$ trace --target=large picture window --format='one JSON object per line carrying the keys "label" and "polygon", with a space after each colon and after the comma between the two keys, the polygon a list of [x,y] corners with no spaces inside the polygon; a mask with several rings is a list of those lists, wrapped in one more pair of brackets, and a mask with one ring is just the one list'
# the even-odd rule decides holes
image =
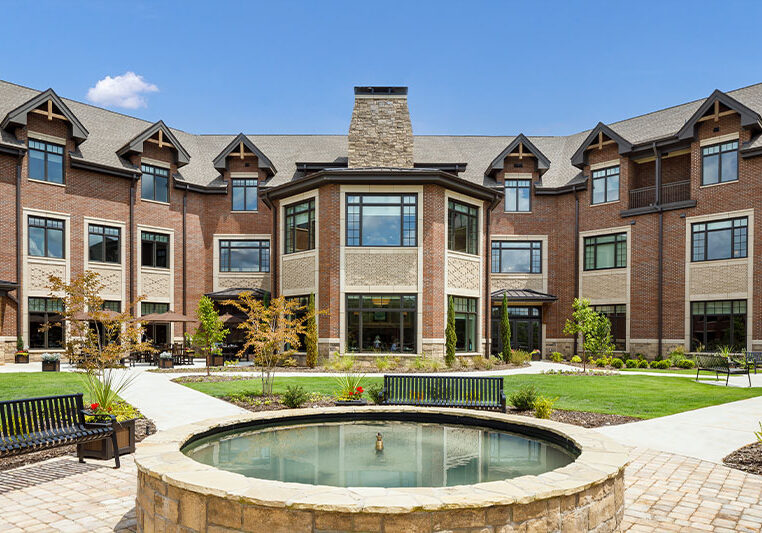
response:
{"label": "large picture window", "polygon": [[142,174],[141,181],[141,198],[161,202],[168,202],[169,190],[169,172],[167,169],[143,164],[141,167]]}
{"label": "large picture window", "polygon": [[232,211],[256,211],[258,208],[258,200],[257,195],[258,193],[257,180],[254,178],[241,179],[235,178],[231,180],[232,182]]}
{"label": "large picture window", "polygon": [[472,352],[476,351],[477,311],[477,299],[473,298],[459,297],[452,297],[455,317],[456,347],[456,351],[467,352]]}
{"label": "large picture window", "polygon": [[64,246],[64,221],[60,220],[33,216],[28,216],[28,252],[30,256],[56,258],[63,258],[65,253]]}
{"label": "large picture window", "polygon": [[169,268],[169,236],[165,234],[149,232],[144,231],[141,235],[141,266],[160,268]]}
{"label": "large picture window", "polygon": [[29,178],[39,180],[62,184],[64,180],[63,171],[63,161],[64,147],[60,145],[54,144],[33,139],[29,139]]}
{"label": "large picture window", "polygon": [[350,195],[346,199],[346,246],[417,246],[417,194],[387,195]]}
{"label": "large picture window", "polygon": [[491,271],[494,273],[541,273],[542,245],[541,241],[492,241],[492,264]]}
{"label": "large picture window", "polygon": [[448,249],[453,251],[462,252],[470,254],[478,254],[478,244],[479,240],[478,229],[478,220],[479,208],[453,200],[449,200],[448,205]]}
{"label": "large picture window", "polygon": [[527,179],[505,179],[505,212],[530,212],[531,207],[530,196],[531,180]]}
{"label": "large picture window", "polygon": [[745,350],[747,346],[746,334],[747,330],[747,304],[745,300],[731,300],[726,301],[691,302],[691,350],[713,352],[722,346],[728,346],[735,351]]}
{"label": "large picture window", "polygon": [[62,321],[63,304],[61,300],[52,298],[29,297],[28,302],[29,340],[29,347],[33,349],[55,349],[62,348],[64,344],[64,329]]}
{"label": "large picture window", "polygon": [[692,258],[693,262],[747,257],[747,249],[748,221],[746,217],[703,223],[696,223],[692,225]]}
{"label": "large picture window", "polygon": [[270,244],[269,240],[220,240],[220,272],[269,272],[270,266]]}
{"label": "large picture window", "polygon": [[702,148],[702,185],[708,185],[733,181],[738,180],[738,141],[729,142],[708,146]]}
{"label": "large picture window", "polygon": [[584,270],[593,270],[617,268],[625,268],[627,265],[627,238],[626,233],[615,234],[590,237],[586,237],[584,241],[585,254],[584,261]]}
{"label": "large picture window", "polygon": [[603,169],[592,171],[592,203],[597,204],[615,201],[619,200],[620,167],[616,166]]}
{"label": "large picture window", "polygon": [[615,345],[615,349],[623,351],[626,349],[626,305],[621,304],[615,305],[603,305],[591,306],[594,311],[608,318],[611,324],[611,333],[612,339]]}
{"label": "large picture window", "polygon": [[[293,313],[293,319],[301,319],[308,315],[309,296],[305,295],[301,296],[297,296],[287,297],[286,300],[297,302],[300,308]],[[289,343],[286,343],[285,348],[287,350],[295,350],[298,352],[306,352],[306,346],[305,341],[307,332],[297,333],[299,340],[299,346],[293,346]]]}
{"label": "large picture window", "polygon": [[93,224],[89,224],[88,229],[88,237],[89,261],[111,263],[120,263],[120,229],[118,228]]}
{"label": "large picture window", "polygon": [[284,225],[285,229],[285,241],[284,252],[285,254],[315,249],[315,203],[314,198],[306,201],[290,205],[285,207]]}
{"label": "large picture window", "polygon": [[346,349],[351,352],[373,352],[416,353],[416,327],[417,299],[415,295],[379,295],[347,295],[346,300],[347,304]]}

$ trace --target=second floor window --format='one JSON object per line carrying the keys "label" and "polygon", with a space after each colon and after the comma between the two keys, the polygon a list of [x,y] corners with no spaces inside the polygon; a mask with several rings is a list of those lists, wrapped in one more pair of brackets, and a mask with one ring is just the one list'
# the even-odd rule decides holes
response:
{"label": "second floor window", "polygon": [[232,211],[255,211],[258,209],[257,198],[257,179],[239,179],[235,178],[231,180],[232,184]]}
{"label": "second floor window", "polygon": [[738,141],[729,142],[708,146],[702,148],[702,185],[708,185],[733,181],[738,180]]}
{"label": "second floor window", "polygon": [[492,264],[491,271],[494,273],[541,273],[541,251],[542,243],[539,241],[494,241],[492,244]]}
{"label": "second floor window", "polygon": [[747,250],[748,222],[746,217],[705,223],[696,223],[692,225],[692,261],[696,262],[747,257]]}
{"label": "second floor window", "polygon": [[477,254],[479,238],[478,231],[478,215],[479,211],[476,207],[449,199],[448,206],[448,249],[454,251],[462,252],[470,254]]}
{"label": "second floor window", "polygon": [[627,238],[626,233],[618,233],[620,234],[604,235],[584,238],[584,270],[593,270],[617,268],[625,268],[627,265]]}
{"label": "second floor window", "polygon": [[141,198],[165,203],[168,202],[169,191],[169,172],[167,169],[143,164],[141,167],[142,174],[141,181]]}
{"label": "second floor window", "polygon": [[412,247],[417,246],[417,194],[395,194],[386,195],[369,194],[365,195],[347,195],[346,210],[346,246],[393,246]]}
{"label": "second floor window", "polygon": [[160,268],[169,268],[169,236],[165,234],[149,232],[142,232],[141,239],[141,266]]}
{"label": "second floor window", "polygon": [[64,147],[56,144],[30,139],[29,144],[29,178],[39,180],[55,183],[63,183],[63,159]]}
{"label": "second floor window", "polygon": [[306,201],[286,206],[284,219],[285,237],[284,254],[291,253],[314,249],[315,247],[315,203],[314,198]]}
{"label": "second floor window", "polygon": [[89,224],[88,233],[89,261],[97,262],[116,263],[120,263],[120,229],[101,225]]}
{"label": "second floor window", "polygon": [[530,212],[530,196],[531,180],[525,179],[505,179],[505,212]]}
{"label": "second floor window", "polygon": [[270,266],[270,244],[268,240],[220,240],[220,272],[269,272]]}
{"label": "second floor window", "polygon": [[617,166],[604,169],[592,171],[592,204],[597,204],[615,201],[619,200],[620,167]]}
{"label": "second floor window", "polygon": [[60,220],[33,216],[28,216],[28,252],[30,256],[56,258],[64,258],[64,221]]}

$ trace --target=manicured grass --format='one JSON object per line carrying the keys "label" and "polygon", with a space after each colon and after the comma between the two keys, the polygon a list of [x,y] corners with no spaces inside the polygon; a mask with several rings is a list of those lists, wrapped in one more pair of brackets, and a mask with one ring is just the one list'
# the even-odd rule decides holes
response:
{"label": "manicured grass", "polygon": [[43,372],[25,373],[0,373],[0,401],[54,395],[71,394],[81,392],[86,393],[81,376],[73,373],[65,372]]}
{"label": "manicured grass", "polygon": [[[696,373],[696,369],[689,369],[673,368],[669,369],[633,368],[623,368],[619,371],[626,372],[639,372],[652,373],[675,374],[679,374],[692,375],[695,377]],[[711,375],[705,372],[700,375],[709,377]]]}
{"label": "manicured grass", "polygon": [[[689,379],[677,377],[658,377],[630,375],[595,376],[555,375],[517,375],[505,377],[506,396],[524,384],[533,384],[541,395],[558,398],[555,408],[615,414],[644,418],[653,418],[762,395],[762,388],[748,388],[728,387],[697,383]],[[212,383],[185,383],[187,387],[218,397],[222,397],[245,392],[256,393],[261,391],[260,381],[255,379]],[[336,388],[333,378],[323,377],[276,377],[274,384],[274,392],[281,392],[289,385],[301,385],[309,392],[331,394]],[[363,384],[366,388],[373,383],[381,383],[382,378],[366,378]]]}

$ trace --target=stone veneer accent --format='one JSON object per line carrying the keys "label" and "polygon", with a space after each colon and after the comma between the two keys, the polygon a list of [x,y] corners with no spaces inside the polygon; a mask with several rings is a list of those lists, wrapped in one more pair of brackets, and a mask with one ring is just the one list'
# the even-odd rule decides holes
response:
{"label": "stone veneer accent", "polygon": [[523,274],[525,275],[491,273],[491,291],[506,289],[529,289],[541,292],[545,291],[543,275],[539,274]]}
{"label": "stone veneer accent", "polygon": [[689,295],[693,295],[746,294],[748,290],[748,259],[694,263],[689,264],[690,272],[690,278]]}
{"label": "stone veneer accent", "polygon": [[394,94],[373,94],[360,87],[355,89],[355,99],[348,137],[348,168],[376,167],[413,168],[413,135],[407,100],[407,88],[396,88],[401,90]]}
{"label": "stone veneer accent", "polygon": [[[165,530],[286,533],[315,532],[425,533],[451,530],[491,533],[515,531],[539,531],[546,532],[579,531],[613,532],[621,530],[624,507],[624,469],[628,461],[625,449],[609,439],[590,430],[544,420],[459,409],[434,409],[426,410],[480,419],[499,419],[560,433],[571,439],[581,451],[577,460],[567,466],[544,474],[459,487],[427,488],[346,488],[287,483],[249,478],[196,462],[180,452],[182,446],[194,433],[259,419],[287,418],[307,414],[335,413],[337,409],[319,408],[250,414],[218,420],[210,420],[157,433],[139,444],[135,459],[138,468],[137,529],[144,532]],[[416,407],[384,408],[392,412],[421,412]],[[379,407],[343,409],[347,412],[370,412]]]}
{"label": "stone veneer accent", "polygon": [[447,290],[464,290],[479,291],[480,287],[480,263],[478,257],[473,259],[457,256],[453,254],[447,254]]}
{"label": "stone veneer accent", "polygon": [[345,253],[345,283],[348,292],[358,287],[395,287],[399,290],[417,291],[418,283],[418,251],[416,247],[410,250],[373,251],[366,248],[360,249],[354,249],[346,248]]}
{"label": "stone veneer accent", "polygon": [[616,269],[616,272],[583,272],[581,278],[581,285],[580,292],[583,297],[592,300],[594,304],[600,301],[615,301],[619,303],[624,303],[628,301],[627,286],[627,271],[624,269]]}

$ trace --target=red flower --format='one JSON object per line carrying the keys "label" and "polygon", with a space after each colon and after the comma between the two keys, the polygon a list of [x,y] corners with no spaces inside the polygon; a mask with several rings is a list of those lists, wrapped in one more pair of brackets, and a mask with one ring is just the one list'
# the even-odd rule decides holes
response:
{"label": "red flower", "polygon": [[99,403],[92,403],[90,407],[91,410],[94,411],[98,409],[99,407]]}
{"label": "red flower", "polygon": [[359,387],[356,387],[356,391],[360,394],[361,394],[365,391],[364,390],[361,386],[357,386]]}

